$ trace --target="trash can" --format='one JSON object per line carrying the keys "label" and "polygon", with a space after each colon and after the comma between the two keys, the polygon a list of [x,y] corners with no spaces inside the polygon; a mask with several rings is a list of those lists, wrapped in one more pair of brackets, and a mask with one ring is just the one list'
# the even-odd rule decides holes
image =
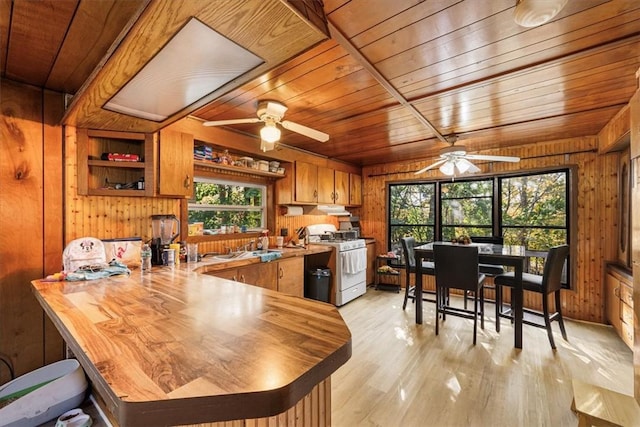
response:
{"label": "trash can", "polygon": [[305,297],[325,302],[329,302],[329,291],[331,270],[328,268],[314,268],[307,271],[307,279],[305,282],[305,290],[304,295]]}

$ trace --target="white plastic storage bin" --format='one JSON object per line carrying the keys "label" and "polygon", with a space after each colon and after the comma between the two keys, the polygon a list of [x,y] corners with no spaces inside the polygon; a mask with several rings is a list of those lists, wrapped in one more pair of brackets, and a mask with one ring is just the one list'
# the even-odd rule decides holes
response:
{"label": "white plastic storage bin", "polygon": [[0,405],[8,400],[17,399],[0,409],[0,427],[27,427],[36,426],[58,417],[62,414],[80,405],[84,400],[88,384],[83,370],[76,359],[66,359],[43,367],[21,376],[5,384],[0,387]]}

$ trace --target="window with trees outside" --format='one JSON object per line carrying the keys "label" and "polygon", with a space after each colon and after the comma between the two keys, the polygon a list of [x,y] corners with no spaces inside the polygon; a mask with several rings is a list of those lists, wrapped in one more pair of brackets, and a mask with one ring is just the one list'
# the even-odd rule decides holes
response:
{"label": "window with trees outside", "polygon": [[401,254],[400,238],[409,235],[414,236],[417,242],[426,242],[434,240],[435,232],[435,183],[429,184],[403,184],[391,185],[389,191],[389,207],[390,217],[388,230],[390,234],[391,250],[398,254]]}
{"label": "window with trees outside", "polygon": [[550,247],[569,242],[571,217],[569,198],[570,169],[527,174],[487,177],[416,183],[388,183],[388,234],[389,250],[395,250],[400,247],[400,236],[413,235],[419,243],[442,240],[447,241],[461,235],[476,236],[502,236],[505,244],[525,246],[529,255],[526,268],[529,273],[542,274],[546,253]]}
{"label": "window with trees outside", "polygon": [[215,234],[231,226],[246,227],[248,231],[265,228],[266,220],[266,186],[262,185],[195,177],[194,182],[194,194],[188,205],[188,211],[189,223],[198,222],[203,222],[205,234]]}

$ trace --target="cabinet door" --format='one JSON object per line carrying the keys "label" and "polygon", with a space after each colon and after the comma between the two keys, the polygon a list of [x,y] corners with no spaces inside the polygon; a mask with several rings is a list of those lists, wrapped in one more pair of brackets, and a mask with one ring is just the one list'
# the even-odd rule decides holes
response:
{"label": "cabinet door", "polygon": [[360,206],[362,203],[362,179],[360,175],[354,174],[349,174],[349,205],[356,206]]}
{"label": "cabinet door", "polygon": [[350,198],[349,189],[350,185],[349,180],[349,173],[336,170],[334,174],[334,188],[335,196],[334,203],[341,205],[345,205],[349,204]]}
{"label": "cabinet door", "polygon": [[371,242],[366,244],[367,252],[367,259],[366,282],[368,286],[374,283],[376,267],[376,246],[375,242]]}
{"label": "cabinet door", "polygon": [[318,203],[325,204],[335,204],[334,175],[334,170],[329,168],[322,167],[318,167]]}
{"label": "cabinet door", "polygon": [[277,290],[280,292],[302,297],[304,296],[304,257],[296,257],[278,261],[278,285]]}
{"label": "cabinet door", "polygon": [[309,163],[297,161],[295,165],[295,201],[302,203],[317,203],[318,199],[318,170],[317,166]]}
{"label": "cabinet door", "polygon": [[619,280],[610,274],[606,274],[606,317],[609,322],[620,335],[621,333],[620,306],[620,284]]}
{"label": "cabinet door", "polygon": [[192,135],[187,134],[175,131],[161,130],[158,153],[158,195],[167,196],[191,197],[193,189],[193,155],[194,141]]}
{"label": "cabinet door", "polygon": [[282,164],[282,166],[285,170],[285,176],[282,178],[277,180],[275,184],[276,199],[276,203],[281,205],[285,205],[290,204],[294,202],[294,177],[293,164]]}
{"label": "cabinet door", "polygon": [[277,278],[276,274],[277,268],[277,263],[271,262],[265,262],[267,263],[254,264],[238,268],[238,280],[245,283],[273,290],[277,290]]}
{"label": "cabinet door", "polygon": [[630,124],[630,158],[635,158],[640,157],[640,90],[637,90],[631,98],[629,102]]}
{"label": "cabinet door", "polygon": [[206,274],[225,279],[236,281],[238,281],[238,269],[236,268],[229,268],[231,269],[220,270],[206,273]]}

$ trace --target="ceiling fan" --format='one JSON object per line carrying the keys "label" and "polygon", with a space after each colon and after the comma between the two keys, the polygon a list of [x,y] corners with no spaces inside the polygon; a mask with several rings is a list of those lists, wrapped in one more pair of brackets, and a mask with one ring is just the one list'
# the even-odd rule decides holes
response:
{"label": "ceiling fan", "polygon": [[257,117],[253,118],[235,119],[212,121],[207,121],[202,124],[205,126],[221,126],[238,124],[263,122],[265,125],[260,131],[261,138],[262,142],[261,147],[263,151],[273,149],[276,142],[280,139],[281,131],[275,124],[279,124],[284,128],[303,135],[321,142],[325,142],[329,139],[329,135],[314,129],[286,120],[282,120],[287,109],[285,105],[279,102],[270,100],[258,101],[257,113]]}
{"label": "ceiling fan", "polygon": [[466,149],[463,145],[455,146],[455,138],[450,146],[442,149],[439,155],[441,159],[430,165],[414,173],[419,174],[439,166],[440,171],[445,175],[452,176],[456,174],[463,174],[467,172],[472,173],[478,172],[481,170],[469,160],[503,161],[504,162],[519,162],[521,158],[510,156],[480,155],[468,154]]}

